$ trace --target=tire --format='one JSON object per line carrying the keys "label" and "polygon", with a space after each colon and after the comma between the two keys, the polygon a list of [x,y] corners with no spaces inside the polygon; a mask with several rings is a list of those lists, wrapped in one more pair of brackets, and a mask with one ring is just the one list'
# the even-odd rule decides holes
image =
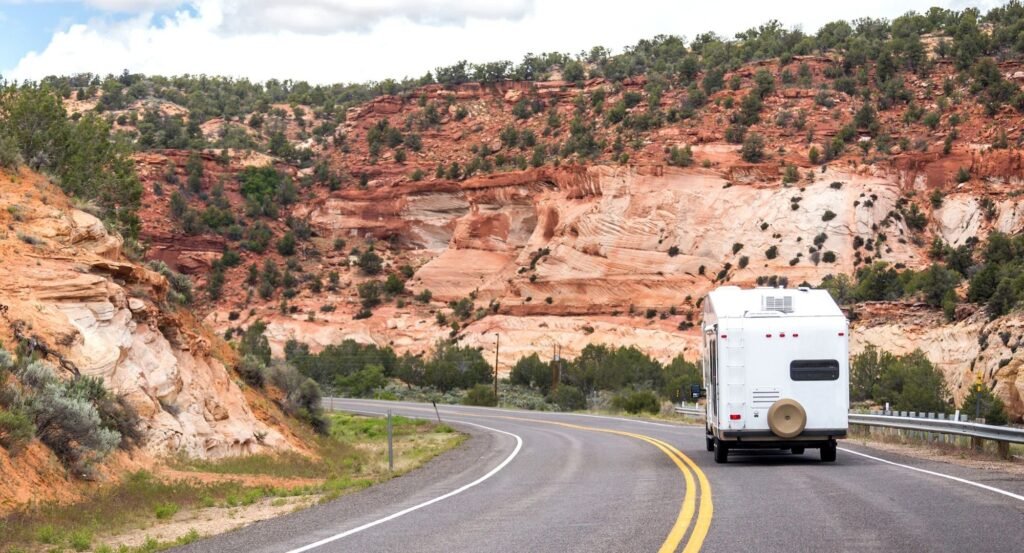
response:
{"label": "tire", "polygon": [[781,438],[792,439],[800,435],[804,430],[807,419],[806,412],[803,406],[795,400],[788,398],[778,400],[771,405],[767,415],[767,422],[772,433]]}
{"label": "tire", "polygon": [[837,447],[835,443],[831,443],[831,444],[821,447],[820,452],[821,462],[835,462],[837,455]]}
{"label": "tire", "polygon": [[714,450],[714,459],[716,463],[722,464],[727,462],[728,454],[728,447],[719,441],[713,445],[715,445]]}
{"label": "tire", "polygon": [[802,447],[794,447],[792,448],[791,449],[792,453],[796,455],[800,455],[804,454],[806,448]]}
{"label": "tire", "polygon": [[715,450],[714,438],[710,437],[706,437],[706,451],[711,452]]}

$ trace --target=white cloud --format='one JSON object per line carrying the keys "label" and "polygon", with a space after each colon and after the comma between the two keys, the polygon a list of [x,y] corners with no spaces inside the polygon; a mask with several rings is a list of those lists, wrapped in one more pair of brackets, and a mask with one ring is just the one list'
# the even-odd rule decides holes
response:
{"label": "white cloud", "polygon": [[223,3],[224,29],[236,32],[265,32],[287,30],[302,33],[326,34],[341,31],[368,31],[375,25],[388,18],[406,18],[419,24],[432,25],[464,24],[468,18],[489,19],[520,19],[532,8],[533,0],[307,0],[292,2],[282,2],[278,0],[228,0]]}
{"label": "white cloud", "polygon": [[85,4],[98,9],[106,11],[119,12],[143,12],[161,9],[169,9],[183,4],[182,0],[83,0]]}
{"label": "white cloud", "polygon": [[[809,0],[775,3],[752,0],[699,4],[675,1],[635,0],[613,9],[585,0],[544,1],[520,0],[511,2],[459,0],[353,0],[303,0],[295,2],[247,1],[244,8],[238,0],[195,0],[190,7],[159,18],[142,12],[126,19],[101,18],[72,25],[54,34],[45,49],[25,55],[12,70],[1,72],[12,79],[36,79],[49,75],[81,72],[118,73],[123,69],[152,74],[217,74],[254,79],[289,78],[321,83],[377,80],[415,76],[462,59],[477,62],[505,59],[519,61],[526,52],[563,51],[575,53],[599,44],[615,49],[658,34],[679,34],[690,38],[709,30],[728,36],[772,19],[813,32],[827,21],[867,16],[893,18],[911,9],[921,11],[942,0],[865,0],[855,3],[825,3]],[[87,0],[113,8],[118,5],[154,5],[161,0]]]}

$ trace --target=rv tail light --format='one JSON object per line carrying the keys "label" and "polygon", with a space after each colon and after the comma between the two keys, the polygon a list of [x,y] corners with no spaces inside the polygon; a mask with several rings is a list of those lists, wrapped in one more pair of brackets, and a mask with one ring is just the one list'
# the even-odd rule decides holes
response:
{"label": "rv tail light", "polygon": [[732,413],[734,414],[730,414],[730,420],[739,420],[741,419],[741,415],[736,413]]}
{"label": "rv tail light", "polygon": [[792,338],[796,338],[800,335],[798,333],[794,333],[790,336],[794,337]]}
{"label": "rv tail light", "polygon": [[841,336],[845,336],[845,332],[840,332],[839,331],[838,336],[843,337]]}
{"label": "rv tail light", "polygon": [[780,338],[782,338],[786,337],[786,334],[784,332],[780,332],[779,335]]}
{"label": "rv tail light", "polygon": [[722,334],[721,337],[721,339],[727,339],[727,335],[726,334]]}
{"label": "rv tail light", "polygon": [[769,333],[764,336],[767,338],[771,338],[772,336],[773,335]]}

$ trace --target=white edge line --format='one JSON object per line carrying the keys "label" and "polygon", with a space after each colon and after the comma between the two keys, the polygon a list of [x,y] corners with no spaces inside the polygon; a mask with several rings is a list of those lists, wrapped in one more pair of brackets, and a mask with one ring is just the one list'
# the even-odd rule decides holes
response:
{"label": "white edge line", "polygon": [[307,551],[346,537],[384,523],[444,500],[463,492],[487,480],[499,472],[513,460],[521,450],[523,443],[522,438],[516,434],[474,423],[462,421],[458,421],[459,424],[464,424],[514,437],[517,443],[511,454],[489,472],[474,481],[440,496],[360,526],[290,551],[287,553],[299,553]]}
{"label": "white edge line", "polygon": [[907,465],[898,463],[845,448],[837,448],[845,452],[871,459],[875,461],[943,478],[951,480],[993,492],[1018,500],[1024,501],[1024,496],[1020,495],[1001,489],[962,478]]}

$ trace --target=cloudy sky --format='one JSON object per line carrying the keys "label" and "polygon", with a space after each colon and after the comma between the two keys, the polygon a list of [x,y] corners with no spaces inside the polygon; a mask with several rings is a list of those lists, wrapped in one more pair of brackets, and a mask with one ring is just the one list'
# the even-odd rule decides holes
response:
{"label": "cloudy sky", "polygon": [[911,10],[924,11],[933,5],[959,9],[974,5],[984,10],[1001,3],[997,0],[863,0],[856,2],[729,0],[714,2],[639,0],[604,2],[589,0],[290,0],[0,0],[0,75],[9,80],[37,79],[51,74],[143,72],[153,74],[219,74],[253,79],[290,78],[320,83],[361,81],[418,76],[435,67],[466,59],[473,62],[507,59],[519,62],[525,53],[551,51],[579,52],[599,43],[616,51],[638,39],[661,34],[675,34],[690,38],[708,30],[727,36],[772,19],[811,33],[827,21],[868,16],[893,18]]}

